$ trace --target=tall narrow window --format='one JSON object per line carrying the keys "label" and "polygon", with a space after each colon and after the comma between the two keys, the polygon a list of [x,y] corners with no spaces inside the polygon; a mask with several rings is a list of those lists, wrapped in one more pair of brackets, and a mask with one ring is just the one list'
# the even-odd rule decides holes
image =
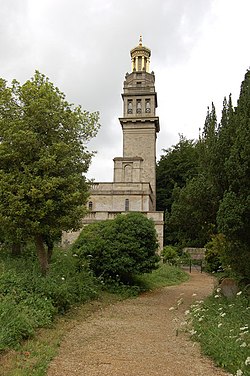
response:
{"label": "tall narrow window", "polygon": [[142,57],[139,56],[138,59],[138,70],[141,71],[142,69]]}
{"label": "tall narrow window", "polygon": [[129,211],[129,199],[125,199],[125,211]]}
{"label": "tall narrow window", "polygon": [[128,100],[127,108],[127,112],[128,114],[132,114],[133,110],[132,109],[132,100]]}
{"label": "tall narrow window", "polygon": [[145,110],[146,113],[150,113],[151,112],[150,99],[146,99]]}
{"label": "tall narrow window", "polygon": [[124,178],[125,182],[132,182],[132,166],[128,164],[129,165],[124,166]]}
{"label": "tall narrow window", "polygon": [[141,105],[141,99],[137,99],[136,112],[140,114],[142,112]]}
{"label": "tall narrow window", "polygon": [[88,205],[89,211],[92,211],[93,209],[93,202],[91,201],[89,201]]}

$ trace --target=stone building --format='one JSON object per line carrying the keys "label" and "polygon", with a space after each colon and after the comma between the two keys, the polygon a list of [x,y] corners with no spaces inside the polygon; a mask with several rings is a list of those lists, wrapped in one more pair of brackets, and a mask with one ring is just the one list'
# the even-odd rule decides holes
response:
{"label": "stone building", "polygon": [[[163,248],[163,212],[156,212],[156,140],[157,134],[160,130],[159,119],[156,115],[157,101],[157,94],[155,90],[155,77],[153,72],[150,73],[150,62],[151,50],[142,45],[142,38],[140,37],[139,45],[131,50],[132,72],[126,74],[122,96],[123,102],[123,117],[119,118],[123,134],[123,156],[114,158],[114,173],[113,182],[94,182],[91,187],[91,194],[89,198],[88,205],[89,212],[83,220],[83,225],[106,219],[112,219],[119,213],[125,213],[131,211],[142,212],[149,218],[153,219],[157,231],[160,248]],[[64,234],[63,241],[71,242],[77,237],[76,233]]]}

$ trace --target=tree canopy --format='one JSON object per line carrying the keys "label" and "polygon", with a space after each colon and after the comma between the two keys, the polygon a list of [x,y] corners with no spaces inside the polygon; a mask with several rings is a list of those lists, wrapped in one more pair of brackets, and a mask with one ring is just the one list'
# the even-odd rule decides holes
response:
{"label": "tree canopy", "polygon": [[[250,71],[247,71],[241,86],[240,96],[236,107],[233,109],[231,94],[228,99],[224,98],[221,119],[218,123],[214,104],[208,109],[202,133],[197,143],[188,145],[194,149],[190,155],[196,158],[196,165],[193,159],[193,164],[186,163],[185,175],[189,178],[181,180],[182,174],[175,181],[174,187],[172,176],[179,173],[183,165],[183,159],[177,161],[174,155],[179,149],[180,143],[170,149],[166,155],[158,163],[157,192],[161,193],[158,201],[162,208],[167,208],[165,239],[167,243],[176,244],[180,246],[205,246],[212,236],[221,233],[225,236],[225,252],[228,265],[244,277],[249,277],[250,269],[250,237],[249,233],[250,223],[250,108]],[[176,161],[178,168],[172,163],[173,157]],[[178,152],[179,156],[183,155]]]}
{"label": "tree canopy", "polygon": [[158,247],[157,236],[154,224],[152,220],[146,217],[141,213],[131,212],[125,215],[120,214],[113,220],[108,220],[97,223],[90,224],[84,228],[72,248],[72,252],[78,255],[80,265],[84,264],[84,260],[88,260],[89,267],[97,277],[100,277],[107,281],[108,279],[124,282],[131,282],[134,275],[149,272],[156,268],[159,257],[156,253]]}
{"label": "tree canopy", "polygon": [[195,148],[195,141],[186,139],[183,135],[179,135],[179,142],[168,149],[163,149],[164,153],[157,164],[156,172],[157,190],[157,210],[166,211],[170,212],[173,200],[172,193],[174,188],[177,187],[181,188],[185,186],[186,182],[197,174],[197,169],[198,165],[197,160],[197,152]]}
{"label": "tree canopy", "polygon": [[98,112],[92,113],[82,110],[80,106],[74,106],[66,101],[64,94],[57,88],[42,74],[36,71],[33,77],[22,85],[14,79],[10,87],[5,80],[0,79],[0,224],[6,237],[13,242],[19,242],[28,238],[33,238],[36,242],[38,254],[42,269],[45,273],[48,266],[44,245],[45,239],[57,235],[59,231],[74,229],[79,227],[88,193],[87,181],[84,175],[88,169],[92,154],[86,147],[86,141],[95,136],[98,129]]}

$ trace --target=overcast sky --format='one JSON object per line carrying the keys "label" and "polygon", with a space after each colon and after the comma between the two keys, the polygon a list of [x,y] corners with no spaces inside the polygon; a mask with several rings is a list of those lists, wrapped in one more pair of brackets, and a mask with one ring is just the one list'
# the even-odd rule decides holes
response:
{"label": "overcast sky", "polygon": [[157,159],[162,153],[162,149],[166,149],[178,142],[180,133],[190,139],[197,139],[205,119],[207,108],[214,101],[219,119],[223,98],[232,93],[233,104],[236,105],[242,80],[250,64],[250,48],[249,44],[250,30],[250,0],[0,0],[0,76],[10,82],[14,78],[22,83],[31,78],[36,69],[45,74],[65,94],[68,101],[91,111],[100,111],[101,128],[96,138],[88,146],[98,152],[92,163],[88,176],[98,181],[113,181],[113,157],[122,156],[122,133],[118,118],[122,116],[122,100],[121,96],[125,74],[130,71],[130,50],[138,44],[140,33],[143,37],[143,44],[151,49],[151,69],[155,72],[158,101],[157,114],[160,118],[161,129],[157,139]]}

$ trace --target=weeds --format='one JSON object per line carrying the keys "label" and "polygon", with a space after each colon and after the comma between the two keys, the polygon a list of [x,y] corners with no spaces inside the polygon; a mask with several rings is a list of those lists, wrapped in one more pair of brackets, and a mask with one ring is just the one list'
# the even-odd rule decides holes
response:
{"label": "weeds", "polygon": [[189,320],[193,326],[190,332],[193,339],[198,340],[201,344],[202,349],[205,354],[213,358],[216,364],[224,368],[236,376],[250,376],[250,336],[249,332],[250,320],[250,316],[249,297],[241,292],[238,293],[234,299],[229,300],[220,294],[220,289],[218,288],[213,295],[204,300],[195,302],[191,307],[190,311],[185,312],[191,316]]}
{"label": "weeds", "polygon": [[49,275],[45,278],[40,274],[39,267],[31,255],[24,255],[18,258],[14,258],[2,251],[0,257],[0,268],[1,272],[0,279],[0,351],[17,347],[22,340],[29,338],[34,335],[35,330],[40,327],[50,326],[56,314],[65,312],[73,304],[84,302],[97,296],[100,290],[96,281],[86,268],[79,271],[76,269],[75,260],[70,254],[57,250],[54,256]]}
{"label": "weeds", "polygon": [[[135,285],[131,286],[117,283],[106,286],[98,280],[99,285],[96,285],[96,280],[86,271],[85,279],[79,276],[74,267],[75,257],[58,251],[55,256],[48,279],[39,277],[31,273],[32,268],[30,262],[23,260],[22,269],[19,261],[7,260],[2,254],[2,262],[0,266],[3,272],[0,284],[0,290],[5,293],[0,297],[0,307],[8,294],[11,300],[12,294],[19,297],[18,301],[26,307],[24,311],[35,308],[37,304],[46,304],[38,309],[40,316],[36,312],[23,317],[19,315],[20,310],[7,318],[13,305],[10,301],[9,310],[5,309],[6,316],[4,325],[0,320],[1,329],[10,322],[10,327],[2,341],[5,347],[15,347],[15,351],[0,353],[2,363],[1,376],[45,376],[48,365],[56,354],[62,338],[66,331],[70,330],[76,323],[84,320],[92,312],[105,306],[127,297],[138,295],[140,291],[179,283],[188,278],[187,274],[177,268],[166,265],[162,265],[152,273],[142,275],[138,280],[134,281]],[[77,298],[78,302],[97,297],[97,293],[99,298],[87,304],[75,306],[62,317],[58,316],[51,327],[52,319],[57,312],[62,311]],[[18,332],[15,322],[15,314],[20,321],[21,335],[17,338],[14,334]],[[43,324],[50,327],[35,331],[33,319],[35,319],[36,325],[41,326],[40,320],[45,320]],[[30,338],[17,346],[19,340],[26,337]],[[25,298],[22,302],[21,296],[28,299],[30,304],[26,305]],[[13,343],[8,343],[8,338],[13,338]],[[112,290],[113,294],[107,293],[105,289]],[[53,307],[46,306],[49,302]],[[104,289],[100,292],[100,286]],[[53,314],[50,320],[49,314]]]}

